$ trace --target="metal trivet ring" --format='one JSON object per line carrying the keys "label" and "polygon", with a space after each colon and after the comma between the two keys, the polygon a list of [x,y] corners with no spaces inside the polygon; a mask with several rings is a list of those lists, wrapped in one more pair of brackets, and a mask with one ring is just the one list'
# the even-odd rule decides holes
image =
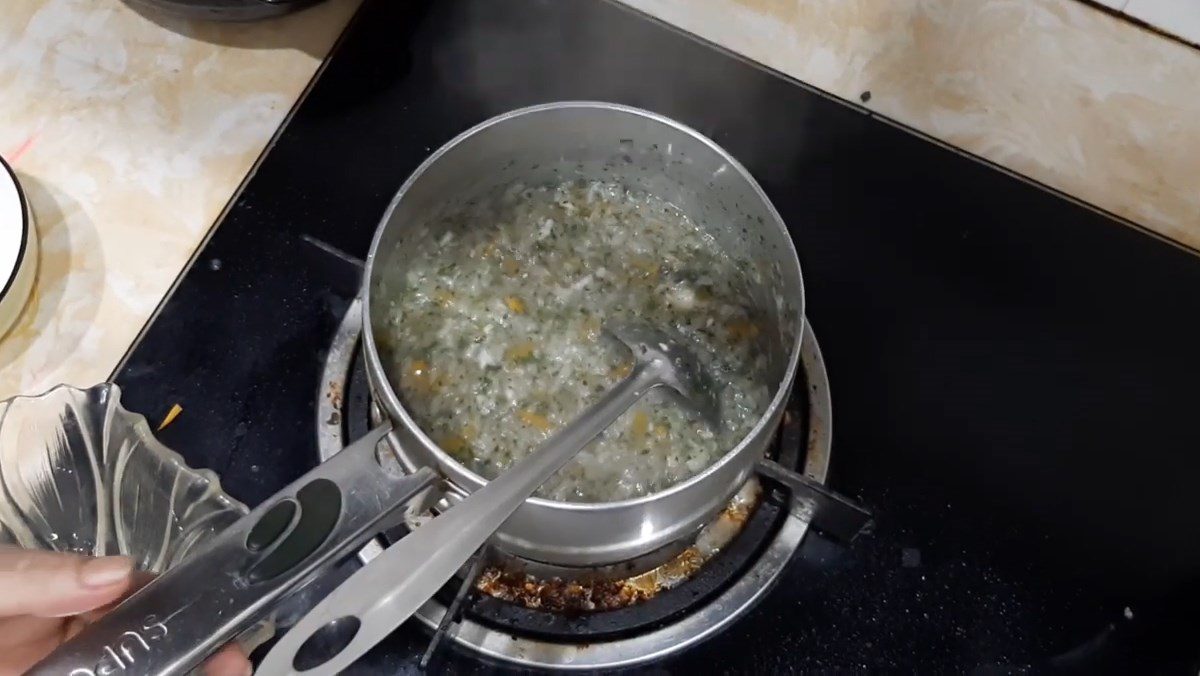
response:
{"label": "metal trivet ring", "polygon": [[[591,643],[554,642],[512,635],[483,625],[465,616],[448,636],[461,647],[489,658],[526,667],[585,670],[627,667],[662,658],[685,649],[721,631],[745,613],[770,590],[810,528],[800,509],[792,509],[754,564],[742,576],[699,609],[661,627],[632,636]],[[321,460],[327,459],[344,447],[342,416],[344,388],[361,330],[361,301],[355,300],[349,307],[328,352],[317,404],[318,443]],[[808,393],[808,431],[802,468],[805,475],[823,484],[828,474],[831,446],[831,404],[824,360],[810,324],[806,320],[801,345],[801,364]],[[415,618],[436,632],[447,610],[443,604],[434,598],[419,609]],[[383,544],[375,540],[360,550],[358,557],[365,563],[382,553]]]}

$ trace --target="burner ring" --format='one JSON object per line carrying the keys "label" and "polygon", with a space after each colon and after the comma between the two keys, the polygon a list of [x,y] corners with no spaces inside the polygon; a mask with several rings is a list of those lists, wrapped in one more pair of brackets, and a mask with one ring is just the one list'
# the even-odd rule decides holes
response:
{"label": "burner ring", "polygon": [[[524,667],[587,670],[627,667],[671,655],[718,633],[752,607],[773,585],[808,531],[808,522],[791,509],[757,559],[740,577],[698,609],[652,630],[628,636],[585,643],[528,638],[496,629],[465,616],[449,634],[457,645],[477,655]],[[351,303],[327,355],[317,407],[318,446],[322,461],[346,446],[346,422],[343,413],[353,359],[361,327],[360,301]],[[823,358],[809,322],[805,322],[800,361],[808,397],[808,438],[804,448],[802,471],[811,478],[824,483],[828,474],[831,445],[831,403]],[[435,598],[423,605],[415,617],[428,627],[436,631],[447,607]],[[358,558],[365,563],[382,553],[383,545],[376,539],[359,551]]]}

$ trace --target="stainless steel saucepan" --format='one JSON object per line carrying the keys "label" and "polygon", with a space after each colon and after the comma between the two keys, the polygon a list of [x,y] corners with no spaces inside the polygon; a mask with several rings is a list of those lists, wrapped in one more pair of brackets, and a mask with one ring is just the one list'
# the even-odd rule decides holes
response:
{"label": "stainless steel saucepan", "polygon": [[[371,242],[362,294],[364,349],[371,388],[386,417],[379,427],[268,500],[188,560],[136,594],[40,664],[36,673],[103,673],[150,618],[167,628],[133,669],[137,673],[182,673],[264,614],[272,604],[318,573],[321,565],[346,553],[400,518],[406,504],[425,505],[425,492],[439,474],[447,490],[469,495],[488,482],[444,453],[413,421],[386,366],[393,347],[383,315],[403,283],[408,262],[436,245],[438,214],[475,197],[518,182],[533,186],[571,179],[610,180],[651,193],[680,207],[745,268],[752,286],[748,298],[763,326],[760,335],[773,396],[766,411],[748,434],[712,466],[667,490],[640,498],[608,503],[567,503],[528,497],[493,535],[496,547],[529,560],[556,565],[596,567],[652,556],[693,533],[717,514],[760,461],[780,422],[797,372],[804,318],[804,290],[797,255],[783,222],[757,183],[740,164],[708,138],[674,121],[642,110],[607,103],[567,102],[535,106],[503,114],[462,133],[425,161],[401,187]],[[387,434],[408,475],[389,475],[373,460],[376,442]],[[351,638],[360,619],[351,613],[330,623],[349,625]],[[811,488],[819,504],[823,493]]]}
{"label": "stainless steel saucepan", "polygon": [[[642,111],[608,104],[568,103],[529,108],[496,118],[461,135],[428,159],[401,188],[372,244],[363,296],[366,369],[376,396],[393,422],[394,444],[412,472],[434,467],[471,496],[396,543],[320,603],[276,645],[261,666],[270,673],[335,672],[345,668],[403,622],[490,538],[502,550],[542,563],[589,567],[641,558],[688,537],[723,508],[760,460],[780,420],[798,365],[803,322],[803,290],[797,257],[782,222],[752,178],[730,157],[702,136],[669,120]],[[669,200],[694,218],[748,272],[753,313],[766,325],[761,346],[767,357],[774,395],[768,410],[739,444],[701,474],[659,493],[627,501],[588,504],[566,503],[528,497],[534,489],[645,391],[637,373],[656,373],[640,360],[654,350],[668,351],[669,337],[643,342],[632,375],[490,483],[447,456],[414,422],[398,394],[388,364],[394,363],[387,309],[406,281],[409,261],[437,246],[444,234],[438,214],[507,186],[556,184],[566,179],[613,180]],[[682,356],[651,360],[657,364],[684,364],[692,359]],[[705,389],[686,386],[681,391],[696,393]]]}
{"label": "stainless steel saucepan", "polygon": [[446,454],[418,427],[398,394],[387,365],[393,345],[383,315],[403,282],[409,261],[432,248],[441,235],[435,216],[442,210],[516,182],[537,186],[572,179],[611,180],[651,193],[680,207],[733,257],[746,262],[754,292],[753,303],[766,325],[762,333],[773,397],[764,415],[741,442],[707,470],[662,492],[630,500],[604,503],[566,503],[534,497],[527,500],[495,535],[494,542],[503,550],[534,561],[571,566],[593,566],[628,561],[661,549],[691,533],[719,512],[752,471],[777,429],[796,374],[804,317],[804,288],[796,252],[782,220],[752,176],[728,153],[699,133],[661,115],[610,103],[564,102],[516,110],[484,122],[453,139],[423,163],[402,186],[377,231],[368,256],[364,289],[364,349],[370,386],[394,426],[392,437],[409,471],[432,466],[463,491],[474,492],[487,481]]}

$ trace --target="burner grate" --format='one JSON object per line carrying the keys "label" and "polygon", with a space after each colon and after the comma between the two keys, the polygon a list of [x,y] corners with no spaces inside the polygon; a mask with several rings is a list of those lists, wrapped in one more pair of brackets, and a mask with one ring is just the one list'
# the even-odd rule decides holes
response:
{"label": "burner grate", "polygon": [[[772,583],[807,531],[808,523],[792,505],[789,491],[769,478],[750,479],[757,499],[735,535],[681,583],[657,591],[635,603],[609,610],[559,612],[527,607],[480,592],[474,579],[469,586],[452,581],[418,612],[418,618],[436,632],[425,662],[446,634],[461,648],[528,666],[595,668],[633,665],[678,650],[719,630],[751,606]],[[319,449],[324,460],[371,427],[371,404],[364,359],[359,348],[360,310],[357,302],[350,306],[328,353],[318,414]],[[806,326],[802,367],[778,440],[770,452],[777,460],[822,482],[828,470],[830,410],[824,366],[815,338]],[[364,562],[379,554],[387,540],[404,535],[402,530],[367,546],[359,555]],[[490,548],[482,552],[482,564],[511,564],[511,558]],[[455,622],[442,623],[447,609],[455,607],[456,595],[462,597]]]}

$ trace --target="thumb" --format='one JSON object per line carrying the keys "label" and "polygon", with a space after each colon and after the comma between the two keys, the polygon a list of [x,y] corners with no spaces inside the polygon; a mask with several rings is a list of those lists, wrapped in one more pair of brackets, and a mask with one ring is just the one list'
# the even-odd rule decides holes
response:
{"label": "thumb", "polygon": [[133,572],[132,560],[120,556],[95,558],[65,553],[26,550],[14,547],[0,547],[0,617],[27,615],[50,617],[72,615],[105,605],[119,599],[131,587]]}

